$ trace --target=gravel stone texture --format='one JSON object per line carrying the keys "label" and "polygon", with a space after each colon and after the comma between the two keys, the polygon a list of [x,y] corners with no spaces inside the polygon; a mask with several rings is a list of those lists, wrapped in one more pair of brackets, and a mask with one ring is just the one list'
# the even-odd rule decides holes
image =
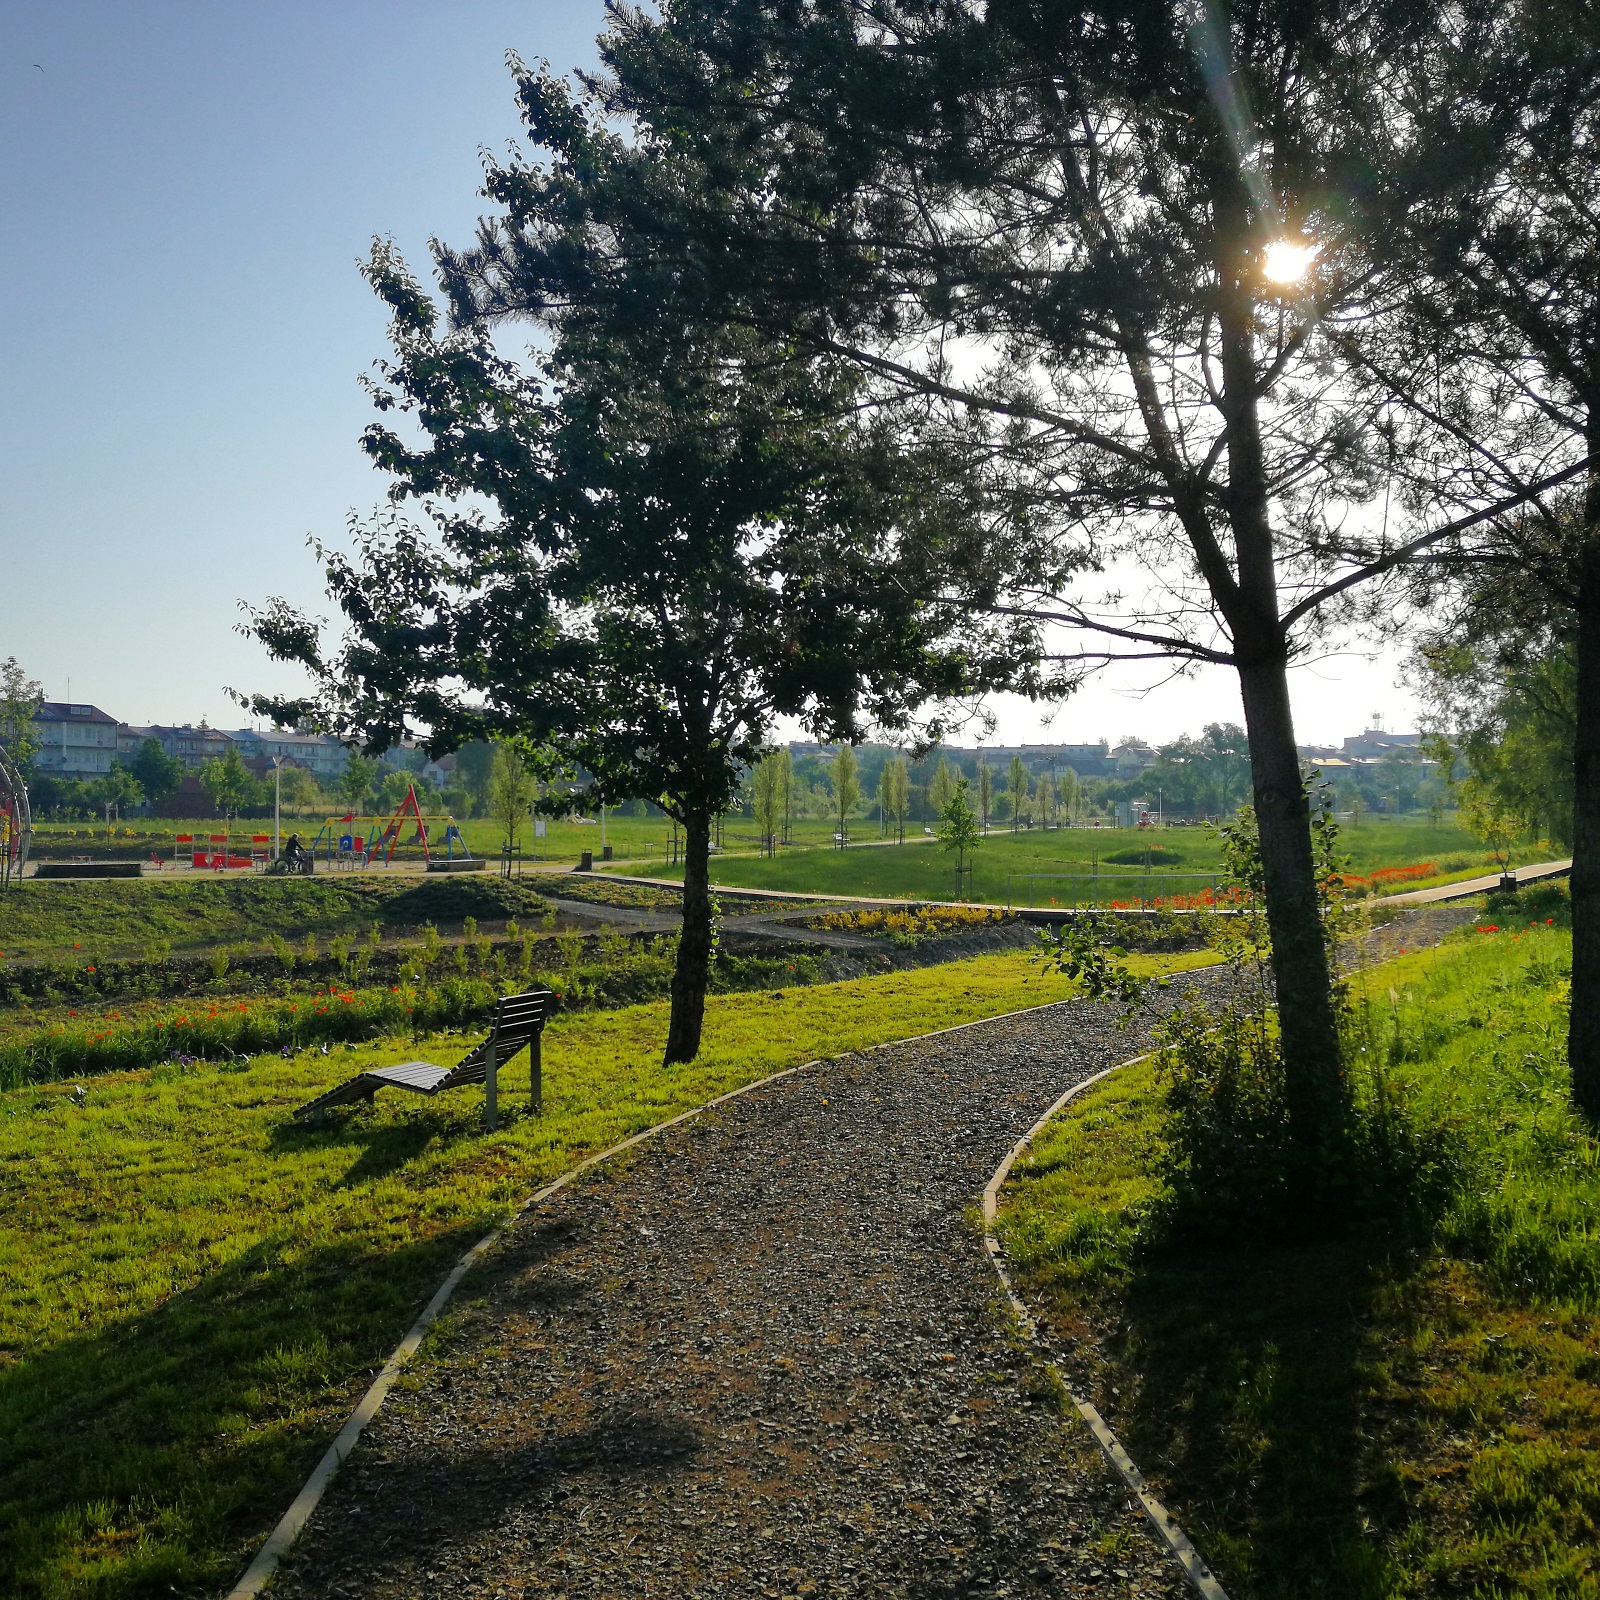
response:
{"label": "gravel stone texture", "polygon": [[472,1277],[417,1368],[365,1434],[273,1586],[282,1597],[489,1597],[888,1596],[938,1600],[959,1596],[1183,1596],[1185,1580],[1014,1329],[981,1241],[980,1193],[1005,1153],[1068,1085],[1139,1052],[1141,1037],[1116,1028],[1114,1008],[1074,1001],[819,1064],[752,1092],[601,1167],[522,1219]]}

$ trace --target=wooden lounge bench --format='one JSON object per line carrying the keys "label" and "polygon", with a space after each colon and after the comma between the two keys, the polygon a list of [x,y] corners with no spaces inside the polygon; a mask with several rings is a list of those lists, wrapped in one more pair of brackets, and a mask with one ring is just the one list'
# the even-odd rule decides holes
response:
{"label": "wooden lounge bench", "polygon": [[542,1029],[557,1000],[551,991],[532,991],[503,997],[496,1006],[489,1036],[451,1070],[418,1060],[364,1072],[296,1109],[295,1119],[320,1118],[328,1109],[339,1105],[374,1098],[379,1088],[394,1087],[429,1096],[465,1084],[485,1084],[486,1126],[495,1127],[497,1104],[497,1073],[525,1046],[530,1052],[530,1103],[536,1111],[542,1104]]}

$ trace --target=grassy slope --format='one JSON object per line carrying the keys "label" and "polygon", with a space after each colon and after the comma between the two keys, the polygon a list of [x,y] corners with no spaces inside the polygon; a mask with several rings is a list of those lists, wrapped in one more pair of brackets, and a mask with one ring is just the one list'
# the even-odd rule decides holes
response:
{"label": "grassy slope", "polygon": [[432,922],[443,927],[471,914],[486,923],[511,915],[536,916],[544,907],[532,882],[508,882],[492,876],[431,877],[337,874],[307,879],[226,878],[182,881],[25,881],[0,896],[0,955],[6,958],[141,955],[159,941],[182,951],[241,941],[258,945],[273,933],[291,939],[367,931],[374,923],[396,929]]}
{"label": "grassy slope", "polygon": [[[1110,864],[1109,856],[1140,851],[1149,844],[1179,859],[1166,870],[1210,873],[1220,862],[1218,843],[1207,830],[1198,828],[1159,831],[1092,829],[991,833],[974,855],[970,898],[1004,903],[1009,888],[1016,903],[1027,904],[1030,888],[1018,875],[1033,873],[1090,873],[1096,860],[1102,872],[1140,873],[1140,866]],[[952,859],[935,845],[925,841],[894,846],[839,850],[795,850],[770,861],[757,856],[726,855],[713,861],[713,881],[731,886],[904,898],[949,898],[954,890]],[[1356,872],[1458,856],[1477,862],[1483,850],[1468,834],[1453,826],[1436,828],[1421,819],[1370,820],[1342,835],[1341,842]],[[1070,901],[1074,885],[1041,881],[1031,888],[1036,905]],[[640,875],[681,876],[681,871],[658,863],[629,867]],[[1137,898],[1139,883],[1128,878],[1106,894]],[[1172,885],[1179,892],[1194,892],[1205,886],[1193,880]],[[1538,859],[1536,850],[1521,859]]]}
{"label": "grassy slope", "polygon": [[421,1054],[448,1061],[464,1040],[255,1059],[242,1070],[164,1068],[92,1080],[82,1109],[60,1087],[0,1094],[0,1273],[7,1286],[0,1329],[0,1591],[31,1596],[130,1596],[216,1588],[271,1522],[384,1352],[395,1342],[452,1258],[532,1189],[590,1151],[787,1065],[1060,997],[1062,986],[1013,954],[817,988],[713,997],[704,1054],[689,1067],[659,1067],[667,1010],[661,1003],[555,1021],[546,1039],[546,1114],[522,1115],[512,1069],[506,1121],[494,1136],[480,1132],[481,1097],[469,1091],[435,1103],[393,1094],[321,1131],[290,1126],[288,1109],[356,1070]]}
{"label": "grassy slope", "polygon": [[1153,1196],[1163,1119],[1152,1068],[1131,1067],[1073,1104],[1016,1174],[1003,1224],[1009,1249],[1062,1330],[1096,1331],[1109,1358],[1094,1380],[1105,1409],[1238,1597],[1588,1597],[1600,1592],[1600,1229],[1600,1146],[1565,1107],[1563,933],[1543,929],[1469,938],[1380,968],[1366,983],[1391,1081],[1421,1114],[1458,1127],[1470,1175],[1432,1247],[1402,1255],[1382,1241],[1274,1252],[1251,1259],[1183,1260],[1141,1256],[1132,1239],[1140,1208]]}
{"label": "grassy slope", "polygon": [[[110,837],[105,826],[86,823],[37,823],[35,849],[43,857],[64,859],[75,854],[94,854],[113,847],[136,857],[153,850],[170,859],[175,834],[207,835],[229,831],[222,821],[135,818],[113,824]],[[527,859],[575,864],[585,849],[600,857],[599,823],[552,820],[543,839],[535,839],[530,826],[523,829],[519,841]],[[621,818],[607,817],[606,839],[619,858],[657,857],[666,853],[670,827],[664,819]],[[461,824],[468,848],[475,854],[496,857],[504,834],[493,820],[475,819]],[[759,842],[753,820],[729,818],[724,827],[724,840],[729,849],[756,848]],[[797,819],[793,831],[802,843],[827,845],[835,825],[823,818]],[[283,817],[281,837],[297,831],[309,844],[322,825],[322,817]],[[271,817],[236,821],[230,831],[235,841],[271,831]],[[876,831],[876,824],[862,824],[864,837]]]}

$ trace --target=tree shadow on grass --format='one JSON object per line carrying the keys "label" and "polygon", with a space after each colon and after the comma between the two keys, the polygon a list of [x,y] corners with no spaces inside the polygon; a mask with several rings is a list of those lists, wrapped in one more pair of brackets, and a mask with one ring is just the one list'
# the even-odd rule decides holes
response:
{"label": "tree shadow on grass", "polygon": [[219,1586],[280,1514],[372,1375],[451,1263],[484,1229],[476,1220],[407,1246],[374,1248],[368,1240],[304,1251],[283,1240],[262,1244],[148,1313],[19,1357],[0,1371],[0,1594],[82,1593],[121,1599]]}
{"label": "tree shadow on grass", "polygon": [[[417,1159],[432,1144],[444,1148],[483,1136],[481,1103],[471,1099],[471,1089],[450,1103],[398,1098],[401,1090],[385,1109],[402,1106],[407,1114],[396,1118],[378,1114],[371,1102],[331,1110],[322,1124],[285,1117],[272,1127],[267,1141],[271,1155],[298,1158],[318,1145],[344,1147],[358,1143],[362,1152],[335,1185],[342,1189],[359,1187],[389,1176]],[[525,1112],[517,1106],[501,1109],[501,1127],[512,1126]]]}
{"label": "tree shadow on grass", "polygon": [[1169,1488],[1178,1514],[1212,1560],[1254,1600],[1374,1600],[1390,1591],[1375,1533],[1406,1517],[1404,1499],[1376,1456],[1373,1382],[1383,1332],[1402,1323],[1404,1271],[1375,1244],[1347,1243],[1201,1256],[1171,1254],[1146,1262],[1121,1303],[1125,1319],[1111,1346],[1127,1389],[1108,1400],[1136,1460]]}

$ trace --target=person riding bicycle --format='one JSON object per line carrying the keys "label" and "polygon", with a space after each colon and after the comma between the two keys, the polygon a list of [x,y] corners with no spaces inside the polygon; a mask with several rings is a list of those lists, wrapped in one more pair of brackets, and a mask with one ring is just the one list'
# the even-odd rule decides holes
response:
{"label": "person riding bicycle", "polygon": [[302,865],[309,853],[301,841],[298,833],[293,833],[289,838],[283,850],[283,859],[291,872],[302,870]]}

